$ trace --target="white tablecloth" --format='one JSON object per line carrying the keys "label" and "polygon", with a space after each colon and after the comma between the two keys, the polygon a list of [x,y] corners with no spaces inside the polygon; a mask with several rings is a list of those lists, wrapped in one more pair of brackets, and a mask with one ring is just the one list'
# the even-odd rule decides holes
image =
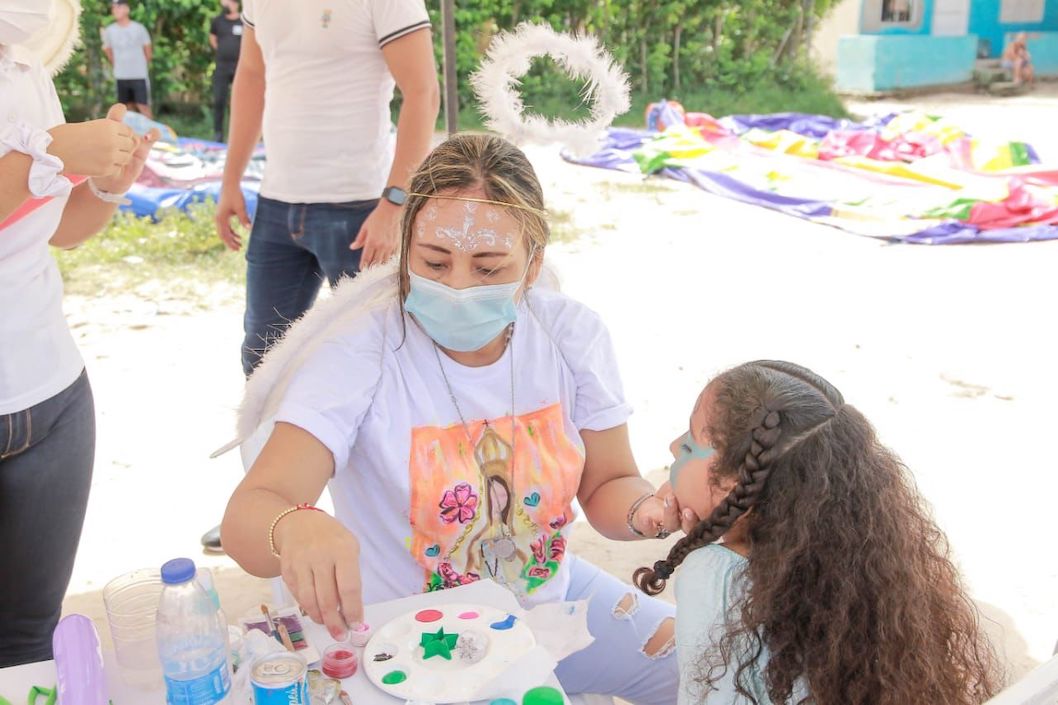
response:
{"label": "white tablecloth", "polygon": [[[380,626],[407,612],[453,602],[485,605],[504,610],[513,610],[517,604],[510,592],[490,581],[482,581],[473,584],[439,592],[423,594],[366,607],[366,619],[369,624]],[[56,676],[54,661],[49,661],[0,670],[0,696],[6,697],[13,705],[24,704],[32,686],[54,687]],[[160,682],[157,691],[149,692],[129,688],[122,681],[112,653],[106,652],[104,657],[113,705],[165,705],[165,694]],[[371,684],[361,667],[354,676],[342,682],[355,705],[403,705],[402,701],[384,693]],[[332,641],[325,628],[307,621],[306,629],[309,640],[321,653]],[[520,704],[522,693],[503,694]],[[553,676],[547,684],[561,691],[558,681]]]}

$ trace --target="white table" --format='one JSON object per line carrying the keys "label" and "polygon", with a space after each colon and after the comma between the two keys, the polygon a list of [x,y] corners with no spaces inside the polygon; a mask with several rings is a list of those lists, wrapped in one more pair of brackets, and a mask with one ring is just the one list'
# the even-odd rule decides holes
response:
{"label": "white table", "polygon": [[[366,607],[366,620],[373,625],[382,625],[407,612],[454,602],[484,605],[510,611],[518,606],[510,592],[490,581],[482,581],[469,585],[443,591],[418,595]],[[51,687],[55,686],[56,674],[53,660],[0,670],[0,696],[6,697],[13,705],[23,705],[31,686]],[[106,652],[104,658],[113,705],[165,705],[165,691],[161,685],[154,691],[135,690],[125,685],[121,678],[112,653]],[[343,687],[349,694],[354,705],[404,705],[402,701],[381,691],[368,680],[362,666],[353,677],[343,680]],[[321,652],[333,642],[325,628],[305,620],[307,636],[313,645]],[[557,680],[552,674],[550,682],[543,684],[562,690]],[[520,704],[522,692],[505,695]]]}

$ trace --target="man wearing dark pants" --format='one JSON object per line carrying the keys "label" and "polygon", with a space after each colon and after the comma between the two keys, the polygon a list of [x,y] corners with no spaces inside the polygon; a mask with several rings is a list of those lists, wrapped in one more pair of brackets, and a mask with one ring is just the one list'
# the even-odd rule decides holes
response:
{"label": "man wearing dark pants", "polygon": [[[232,227],[232,217],[249,226],[240,181],[263,128],[267,161],[247,252],[247,298],[241,355],[244,373],[249,377],[269,346],[314,303],[324,277],[332,286],[343,276],[354,276],[360,268],[384,262],[397,253],[399,212],[409,178],[430,149],[440,101],[429,19],[424,0],[366,0],[355,2],[243,0],[243,41],[233,89],[229,146],[217,216],[218,234],[231,250],[241,249],[241,237]],[[402,103],[394,140],[389,108],[395,86],[401,90]],[[207,549],[220,549],[219,531],[202,537]]]}
{"label": "man wearing dark pants", "polygon": [[215,52],[215,65],[213,82],[214,140],[220,142],[224,142],[225,124],[225,117],[230,89],[234,78],[239,55],[243,27],[240,16],[238,0],[221,0],[225,12],[212,20],[210,34],[210,44]]}

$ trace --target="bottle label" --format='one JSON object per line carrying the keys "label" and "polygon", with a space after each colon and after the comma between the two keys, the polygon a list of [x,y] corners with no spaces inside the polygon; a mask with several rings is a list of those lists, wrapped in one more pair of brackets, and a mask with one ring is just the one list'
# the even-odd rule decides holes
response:
{"label": "bottle label", "polygon": [[224,699],[228,694],[231,688],[231,676],[225,660],[212,672],[194,679],[186,680],[177,680],[165,676],[168,705],[214,705]]}

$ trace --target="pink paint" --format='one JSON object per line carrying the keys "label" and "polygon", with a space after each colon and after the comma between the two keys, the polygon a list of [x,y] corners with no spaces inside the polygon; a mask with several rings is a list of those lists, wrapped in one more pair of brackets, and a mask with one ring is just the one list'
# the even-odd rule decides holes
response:
{"label": "pink paint", "polygon": [[348,636],[348,641],[352,646],[362,648],[366,646],[372,635],[373,631],[369,624],[362,623],[352,627]]}
{"label": "pink paint", "polygon": [[436,610],[424,610],[417,613],[415,616],[416,621],[424,623],[429,623],[438,621],[443,618],[443,613]]}
{"label": "pink paint", "polygon": [[355,653],[349,644],[333,644],[324,651],[322,662],[322,672],[330,678],[343,679],[348,678],[354,675],[358,668],[358,662]]}
{"label": "pink paint", "polygon": [[476,619],[480,616],[478,612],[469,611],[458,615],[459,619],[468,620],[472,620]]}

